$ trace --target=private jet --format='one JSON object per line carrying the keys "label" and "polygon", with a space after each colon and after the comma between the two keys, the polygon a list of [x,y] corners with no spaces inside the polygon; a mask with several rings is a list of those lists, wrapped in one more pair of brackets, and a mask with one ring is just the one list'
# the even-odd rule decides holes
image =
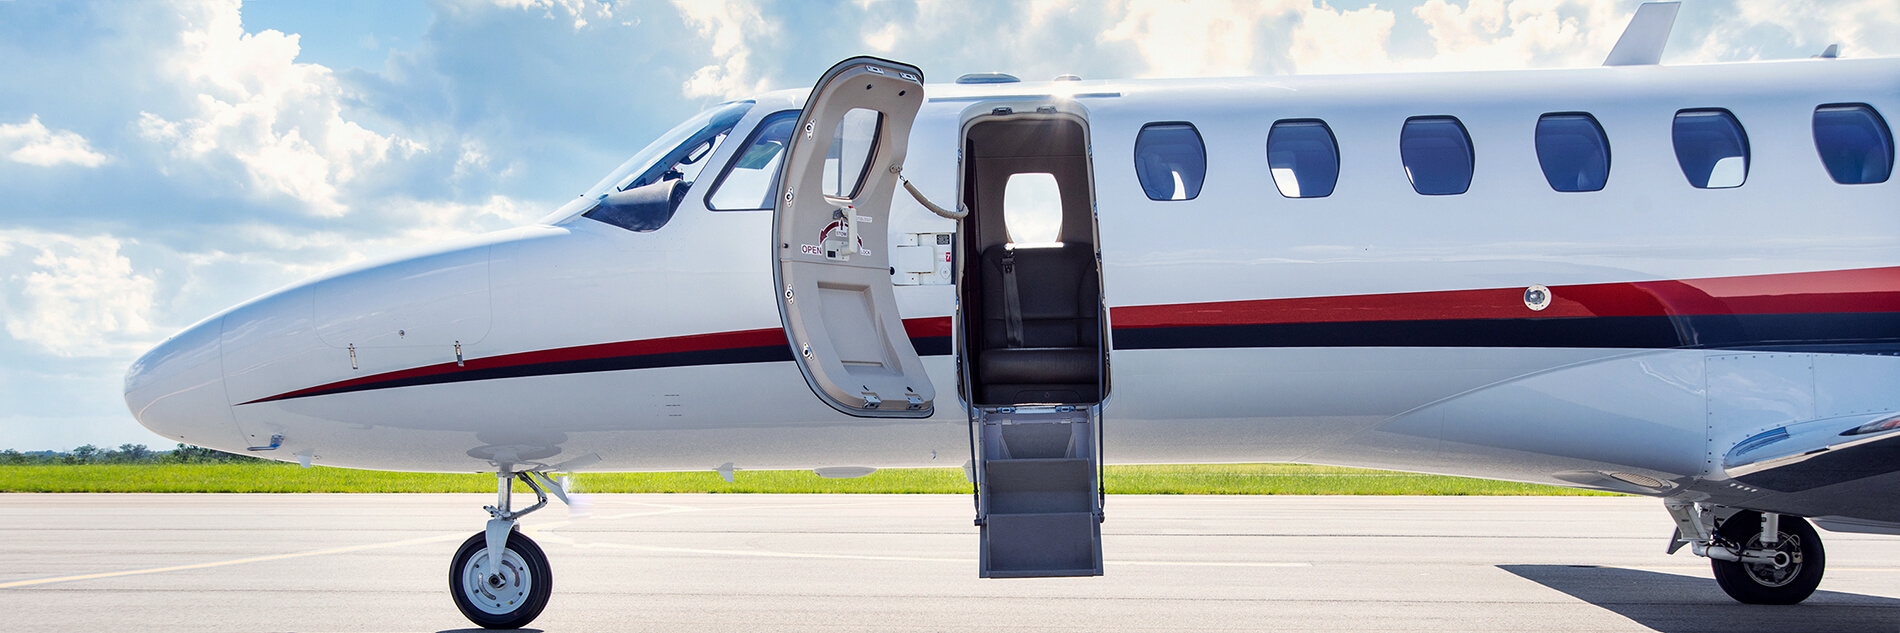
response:
{"label": "private jet", "polygon": [[[1900,535],[1900,197],[1890,116],[1900,112],[1900,59],[1812,59],[1680,66],[1658,64],[1677,4],[1644,4],[1602,67],[1555,70],[1202,79],[1025,81],[991,72],[928,85],[920,68],[872,56],[844,60],[813,85],[716,105],[673,128],[584,193],[534,224],[431,246],[305,279],[207,318],[160,344],[129,367],[125,400],[141,425],[180,442],[303,464],[375,470],[495,473],[498,502],[450,562],[450,595],[462,613],[484,628],[521,628],[543,611],[552,589],[548,557],[515,523],[565,493],[561,473],[798,469],[844,478],[883,468],[963,467],[972,485],[983,578],[1102,575],[1103,464],[1300,462],[1530,482],[1656,497],[1677,526],[1665,549],[1709,558],[1719,586],[1741,603],[1798,604],[1818,587],[1826,561],[1817,530]],[[531,507],[511,504],[516,481],[537,495]]]}

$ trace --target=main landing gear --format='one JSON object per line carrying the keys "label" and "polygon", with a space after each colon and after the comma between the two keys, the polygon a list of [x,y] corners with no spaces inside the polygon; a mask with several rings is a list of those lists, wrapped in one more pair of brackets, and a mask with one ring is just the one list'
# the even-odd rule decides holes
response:
{"label": "main landing gear", "polygon": [[[498,475],[498,505],[484,507],[491,515],[485,530],[472,536],[461,545],[451,562],[449,580],[451,595],[458,609],[473,623],[489,629],[515,629],[527,625],[539,615],[551,595],[552,576],[547,557],[534,541],[518,531],[515,519],[547,506],[547,498],[542,486],[567,503],[565,492],[545,474],[536,472],[514,473],[503,469]],[[537,494],[537,504],[520,511],[510,510],[512,482],[518,478]]]}
{"label": "main landing gear", "polygon": [[1816,590],[1823,576],[1825,557],[1821,541],[1815,529],[1801,517],[1718,507],[1666,499],[1666,507],[1678,524],[1676,535],[1667,551],[1672,554],[1684,544],[1690,545],[1695,554],[1709,558],[1718,584],[1731,598],[1746,604],[1788,605],[1802,602]]}

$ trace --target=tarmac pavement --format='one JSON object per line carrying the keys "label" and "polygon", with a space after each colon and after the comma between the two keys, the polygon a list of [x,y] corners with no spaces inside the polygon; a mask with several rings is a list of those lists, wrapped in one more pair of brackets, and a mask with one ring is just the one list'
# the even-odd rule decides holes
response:
{"label": "tarmac pavement", "polygon": [[[1705,559],[1662,553],[1672,525],[1657,500],[1636,498],[1459,497],[1110,496],[1104,528],[1106,575],[1098,578],[984,580],[976,577],[977,534],[969,495],[591,495],[580,512],[554,505],[522,520],[554,565],[554,597],[533,628],[549,631],[1367,631],[1900,631],[1900,538],[1822,532],[1830,568],[1819,592],[1802,606],[1769,607],[1734,604],[1714,583]],[[489,495],[0,494],[0,631],[437,631],[470,628],[447,595],[448,562],[457,546],[482,526]]]}

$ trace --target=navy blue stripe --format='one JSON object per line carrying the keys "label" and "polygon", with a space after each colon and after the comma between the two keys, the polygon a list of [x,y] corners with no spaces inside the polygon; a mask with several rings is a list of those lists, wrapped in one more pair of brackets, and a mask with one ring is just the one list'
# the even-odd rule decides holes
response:
{"label": "navy blue stripe", "polygon": [[787,345],[766,346],[698,351],[662,353],[559,361],[460,371],[448,373],[393,379],[301,394],[293,397],[306,397],[382,389],[498,379],[672,367],[791,361],[793,357]]}
{"label": "navy blue stripe", "polygon": [[[405,387],[500,379],[655,368],[792,361],[793,356],[789,346],[765,346],[702,351],[662,353],[559,361],[460,371],[448,373],[394,379],[298,394],[296,398]],[[947,355],[951,354],[951,336],[911,338],[914,349],[920,356]]]}
{"label": "navy blue stripe", "polygon": [[952,336],[931,336],[929,337],[912,337],[910,340],[916,353],[921,356],[952,355]]}

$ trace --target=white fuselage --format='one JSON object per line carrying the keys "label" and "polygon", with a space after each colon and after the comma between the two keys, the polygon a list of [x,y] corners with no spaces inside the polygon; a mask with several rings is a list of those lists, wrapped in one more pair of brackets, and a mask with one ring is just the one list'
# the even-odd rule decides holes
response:
{"label": "white fuselage", "polygon": [[[1817,105],[1853,102],[1900,114],[1900,60],[1833,60],[1678,67],[1655,66],[1524,72],[931,86],[910,138],[907,175],[932,198],[956,198],[960,116],[970,107],[1027,96],[1070,95],[1088,112],[1104,296],[1111,328],[1111,389],[1104,407],[1105,458],[1112,463],[1306,462],[1376,467],[1616,489],[1610,472],[1666,481],[1654,494],[1726,480],[1717,457],[1747,436],[1777,424],[1900,407],[1900,183],[1837,185],[1817,158],[1810,122]],[[151,351],[127,376],[127,402],[145,426],[181,441],[237,452],[282,438],[268,457],[352,468],[462,472],[544,468],[597,471],[874,467],[959,466],[971,457],[954,356],[924,353],[940,404],[929,419],[857,419],[817,400],[786,348],[772,282],[772,211],[710,211],[698,185],[663,229],[641,234],[579,216],[576,203],[536,224],[351,267],[285,288],[207,319]],[[1672,149],[1672,118],[1685,108],[1726,108],[1745,127],[1751,152],[1745,185],[1725,190],[1690,187]],[[1541,173],[1532,133],[1542,113],[1590,112],[1612,144],[1611,176],[1601,192],[1554,192]],[[1282,119],[1324,119],[1339,142],[1338,189],[1325,198],[1283,198],[1268,173],[1264,148],[1270,126]],[[1476,152],[1468,193],[1428,196],[1414,192],[1399,157],[1399,131],[1409,116],[1458,116]],[[1206,142],[1206,184],[1194,200],[1150,201],[1133,169],[1135,136],[1145,123],[1190,121]],[[899,309],[916,336],[951,337],[955,285],[898,285]],[[890,234],[955,233],[957,226],[903,197],[891,212]],[[799,92],[761,96],[730,136],[738,140],[767,115],[801,107]],[[1552,288],[1551,308],[1534,312],[1521,297],[1534,284]],[[705,159],[709,175],[731,160],[741,142],[724,142]],[[1833,329],[1834,304],[1855,305],[1843,335]]]}

